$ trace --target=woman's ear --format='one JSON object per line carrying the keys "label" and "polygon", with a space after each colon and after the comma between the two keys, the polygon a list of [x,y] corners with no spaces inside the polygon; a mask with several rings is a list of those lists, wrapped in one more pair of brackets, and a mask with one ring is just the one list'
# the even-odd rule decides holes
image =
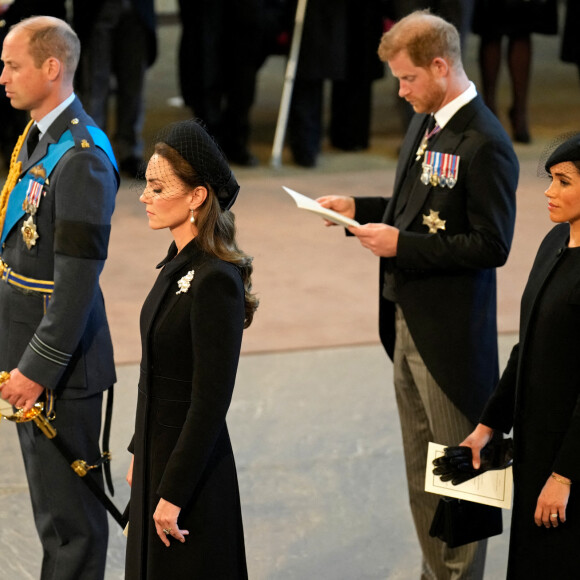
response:
{"label": "woman's ear", "polygon": [[195,210],[202,206],[207,198],[208,194],[207,188],[203,186],[197,186],[191,193],[190,209]]}

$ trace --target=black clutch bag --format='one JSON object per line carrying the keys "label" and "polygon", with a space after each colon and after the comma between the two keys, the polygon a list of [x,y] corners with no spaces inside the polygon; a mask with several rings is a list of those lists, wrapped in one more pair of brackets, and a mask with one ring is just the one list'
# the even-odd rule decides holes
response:
{"label": "black clutch bag", "polygon": [[452,548],[501,534],[503,530],[501,508],[443,496],[440,500],[429,531],[430,536],[439,538]]}

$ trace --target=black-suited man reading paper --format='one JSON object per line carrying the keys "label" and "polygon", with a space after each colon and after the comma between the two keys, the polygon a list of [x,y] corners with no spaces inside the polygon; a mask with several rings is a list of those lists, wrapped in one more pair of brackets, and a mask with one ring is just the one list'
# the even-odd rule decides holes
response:
{"label": "black-suited man reading paper", "polygon": [[399,82],[399,96],[410,102],[415,112],[401,147],[392,197],[365,197],[326,196],[318,200],[321,204],[363,224],[350,230],[364,247],[380,257],[381,288],[379,324],[382,343],[394,363],[394,383],[402,431],[411,509],[423,556],[422,578],[437,580],[456,578],[483,578],[486,540],[452,549],[428,533],[439,498],[424,491],[425,472],[428,441],[453,446],[471,432],[498,378],[498,357],[496,311],[496,269],[505,263],[511,246],[515,218],[515,193],[520,169],[509,138],[495,116],[487,108],[462,67],[459,34],[451,24],[427,11],[417,11],[402,19],[383,36],[378,52]]}

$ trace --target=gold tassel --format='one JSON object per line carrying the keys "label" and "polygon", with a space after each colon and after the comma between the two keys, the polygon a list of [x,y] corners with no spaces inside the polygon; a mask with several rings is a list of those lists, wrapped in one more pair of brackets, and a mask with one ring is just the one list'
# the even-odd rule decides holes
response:
{"label": "gold tassel", "polygon": [[18,139],[11,156],[9,172],[5,183],[0,194],[0,234],[2,231],[4,223],[10,194],[15,185],[16,185],[21,172],[22,163],[17,161],[18,157],[27,137],[29,130],[33,123],[33,120],[30,120],[23,133]]}

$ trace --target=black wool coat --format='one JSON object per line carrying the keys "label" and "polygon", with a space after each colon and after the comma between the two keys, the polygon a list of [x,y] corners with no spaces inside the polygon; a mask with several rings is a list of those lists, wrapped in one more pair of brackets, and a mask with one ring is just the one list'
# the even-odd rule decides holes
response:
{"label": "black wool coat", "polygon": [[[538,252],[522,297],[520,321],[519,343],[515,346],[497,387],[485,408],[481,422],[497,430],[508,433],[513,426],[514,446],[514,503],[512,513],[508,575],[509,580],[549,577],[569,580],[578,578],[577,550],[580,540],[580,499],[576,488],[580,478],[580,339],[580,277],[574,271],[580,261],[580,248],[574,248],[568,259],[573,260],[563,275],[558,263],[563,259],[569,236],[569,224],[559,224],[547,235]],[[573,480],[567,511],[567,521],[554,530],[536,526],[533,519],[539,494],[553,471]],[[541,300],[549,283],[553,287],[549,296],[559,295],[558,300]],[[538,317],[543,317],[543,328],[549,327],[549,337],[538,329]]]}
{"label": "black wool coat", "polygon": [[383,8],[380,0],[367,0],[363,2],[356,0],[309,0],[304,17],[304,24],[296,73],[297,79],[308,81],[326,79],[341,81],[350,81],[355,80],[366,81],[381,78],[384,74],[384,66],[376,54],[383,30]]}
{"label": "black wool coat", "polygon": [[574,0],[568,0],[566,6],[566,15],[564,21],[564,28],[562,36],[561,53],[561,60],[565,62],[573,63],[580,67],[580,37],[577,32],[577,24],[580,18],[580,4]]}
{"label": "black wool coat", "polygon": [[[173,243],[157,280],[143,307],[141,317],[142,355],[135,432],[130,448],[135,457],[130,505],[126,569],[126,579],[157,579],[167,577],[173,580],[197,578],[228,579],[247,578],[242,520],[236,471],[226,420],[234,386],[241,344],[244,320],[244,290],[240,272],[235,266],[203,253],[194,239],[178,255]],[[160,497],[182,508],[178,521],[179,527],[190,531],[184,543],[172,540],[170,548],[165,547],[157,535],[152,517]],[[181,291],[178,282],[191,272],[194,278]]]}

